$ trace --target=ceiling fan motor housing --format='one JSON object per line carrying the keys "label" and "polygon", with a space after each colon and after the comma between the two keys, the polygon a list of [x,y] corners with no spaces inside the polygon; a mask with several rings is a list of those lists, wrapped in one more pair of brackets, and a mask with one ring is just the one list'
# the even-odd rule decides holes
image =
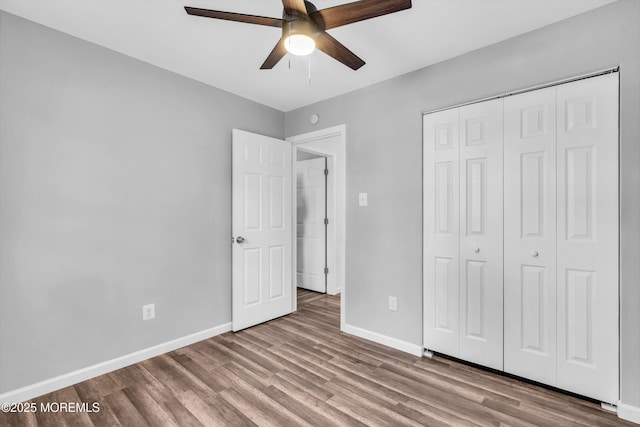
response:
{"label": "ceiling fan motor housing", "polygon": [[283,23],[282,29],[283,33],[283,37],[288,37],[293,35],[300,34],[309,36],[313,38],[317,32],[315,24],[308,20],[301,17],[297,17],[292,20],[288,20]]}

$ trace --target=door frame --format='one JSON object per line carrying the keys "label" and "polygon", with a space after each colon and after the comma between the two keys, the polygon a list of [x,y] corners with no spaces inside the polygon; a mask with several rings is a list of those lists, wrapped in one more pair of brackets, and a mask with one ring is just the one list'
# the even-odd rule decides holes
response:
{"label": "door frame", "polygon": [[[331,127],[285,138],[293,144],[294,153],[297,149],[326,156],[328,164],[332,164],[334,173],[329,175],[329,181],[327,190],[332,195],[327,200],[328,205],[329,225],[334,224],[335,237],[328,236],[327,243],[329,273],[331,277],[333,271],[333,280],[328,280],[327,293],[333,295],[341,293],[341,310],[340,321],[342,330],[345,323],[345,305],[346,295],[345,272],[346,261],[345,257],[346,233],[346,124]],[[297,254],[296,239],[293,239],[293,247],[292,252],[294,272],[297,271]],[[295,297],[296,287],[293,287],[293,310],[297,310],[297,302]],[[337,137],[336,147],[331,147],[327,139]],[[297,221],[297,212],[294,208],[292,224],[294,228]],[[293,190],[293,206],[297,206],[296,193]],[[295,159],[294,161],[292,185],[295,185]]]}

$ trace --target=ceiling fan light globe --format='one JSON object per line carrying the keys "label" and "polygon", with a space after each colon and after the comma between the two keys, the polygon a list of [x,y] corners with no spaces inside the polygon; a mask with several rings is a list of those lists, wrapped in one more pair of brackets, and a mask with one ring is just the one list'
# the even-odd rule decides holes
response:
{"label": "ceiling fan light globe", "polygon": [[290,53],[294,55],[302,56],[311,54],[315,49],[315,42],[313,38],[305,34],[293,34],[286,38],[284,43],[286,50]]}

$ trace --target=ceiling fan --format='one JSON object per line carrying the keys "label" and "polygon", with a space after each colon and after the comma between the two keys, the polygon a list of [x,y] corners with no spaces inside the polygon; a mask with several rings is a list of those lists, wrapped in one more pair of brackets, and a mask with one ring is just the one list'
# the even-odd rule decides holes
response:
{"label": "ceiling fan", "polygon": [[185,7],[186,12],[190,15],[248,23],[282,28],[282,36],[274,48],[260,68],[265,69],[271,69],[284,57],[287,52],[297,55],[308,55],[317,47],[318,49],[354,70],[358,69],[366,63],[342,44],[326,32],[326,30],[411,8],[411,0],[363,0],[319,10],[308,0],[282,0],[284,8],[282,19],[189,7]]}

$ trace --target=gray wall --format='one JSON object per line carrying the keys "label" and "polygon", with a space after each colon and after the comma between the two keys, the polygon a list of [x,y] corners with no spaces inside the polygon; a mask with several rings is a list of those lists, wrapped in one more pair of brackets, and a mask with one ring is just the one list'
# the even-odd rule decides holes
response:
{"label": "gray wall", "polygon": [[[291,136],[314,130],[307,120],[312,113],[323,117],[323,127],[347,123],[347,153],[346,320],[348,324],[416,344],[421,344],[422,254],[422,186],[421,113],[621,64],[621,170],[622,214],[621,339],[622,399],[624,403],[640,406],[640,265],[640,145],[640,0],[622,0],[605,7],[412,73],[333,99],[285,113],[285,134]],[[357,207],[358,192],[369,192],[369,207]],[[387,311],[388,295],[398,296],[398,312]],[[424,45],[425,50],[438,40],[429,40]]]}
{"label": "gray wall", "polygon": [[[179,76],[0,11],[0,337],[0,393],[9,391],[231,321],[230,252],[231,129],[235,127],[279,138],[283,138],[283,113]],[[156,303],[156,320],[141,322],[142,304]]]}

